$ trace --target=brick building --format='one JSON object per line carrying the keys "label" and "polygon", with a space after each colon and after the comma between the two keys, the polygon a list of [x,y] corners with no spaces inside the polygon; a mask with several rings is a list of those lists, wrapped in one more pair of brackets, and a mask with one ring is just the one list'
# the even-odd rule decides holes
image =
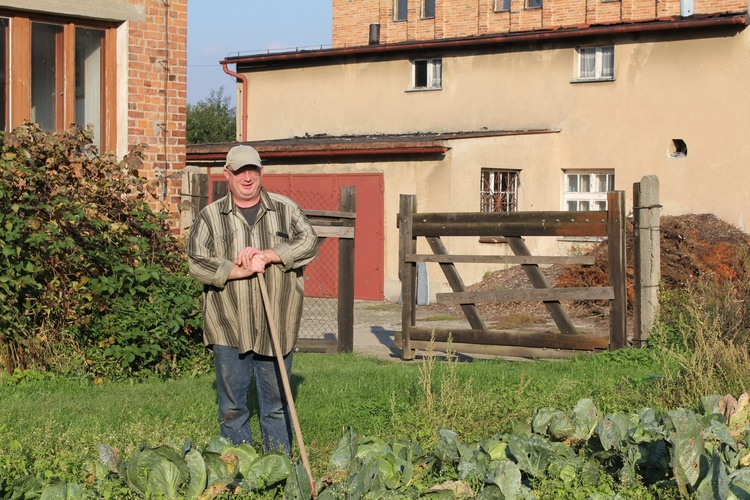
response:
{"label": "brick building", "polygon": [[[400,194],[417,194],[418,212],[604,210],[607,190],[625,190],[627,208],[631,212],[633,184],[646,175],[659,176],[663,214],[712,213],[744,230],[750,217],[750,199],[740,187],[750,183],[750,151],[743,147],[750,130],[750,102],[744,97],[750,82],[750,37],[747,0],[333,0],[333,48],[235,56],[220,62],[236,75],[239,140],[256,146],[265,162],[268,181],[301,199],[311,192],[333,198],[341,185],[357,185],[357,236],[355,242],[355,297],[396,301],[399,297],[397,216]],[[189,145],[186,175],[192,186],[203,185],[207,201],[222,191],[221,163],[229,145]],[[501,238],[453,238],[444,239],[449,253],[465,255],[513,254]],[[582,239],[528,238],[527,244],[535,255],[549,255],[583,251],[593,242]],[[499,265],[459,263],[460,274],[469,285]],[[451,289],[436,264],[428,263],[430,294]]]}
{"label": "brick building", "polygon": [[173,214],[178,212],[180,180],[178,175],[184,167],[187,88],[187,0],[82,0],[63,2],[56,0],[0,0],[0,69],[3,100],[0,104],[0,122],[4,130],[9,130],[28,120],[37,122],[48,130],[62,130],[72,123],[93,126],[96,141],[101,151],[113,151],[120,157],[136,144],[148,145],[141,174],[158,182],[159,199]]}
{"label": "brick building", "polygon": [[684,13],[694,17],[713,16],[721,13],[744,11],[748,3],[740,0],[707,1],[677,0],[430,0],[333,0],[332,47],[352,47],[369,45],[373,34],[382,44],[437,40],[530,32],[581,29],[597,25],[624,25],[654,21],[673,21],[682,18]]}

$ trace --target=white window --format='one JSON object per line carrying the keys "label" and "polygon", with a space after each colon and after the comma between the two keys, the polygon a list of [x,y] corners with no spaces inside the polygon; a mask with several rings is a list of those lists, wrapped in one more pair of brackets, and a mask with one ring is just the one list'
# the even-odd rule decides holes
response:
{"label": "white window", "polygon": [[518,210],[518,200],[519,178],[520,171],[516,170],[509,170],[486,168],[481,168],[481,175],[480,196],[481,194],[480,212],[514,212]]}
{"label": "white window", "polygon": [[431,19],[435,18],[435,8],[436,0],[423,0],[422,5],[422,19]]}
{"label": "white window", "polygon": [[564,193],[563,198],[564,206],[564,210],[571,211],[602,211],[607,210],[607,192],[614,190],[614,172],[610,170],[594,171],[582,171],[570,170],[564,172]]}
{"label": "white window", "polygon": [[414,60],[412,66],[413,66],[412,85],[412,89],[440,89],[442,86],[442,59],[424,59],[422,60]]}
{"label": "white window", "polygon": [[542,8],[543,4],[543,0],[526,0],[526,8],[529,9]]}
{"label": "white window", "polygon": [[599,46],[597,47],[582,47],[577,49],[578,55],[578,65],[577,76],[578,80],[612,80],[614,77],[614,46]]}
{"label": "white window", "polygon": [[394,0],[394,21],[406,21],[408,17],[408,0]]}
{"label": "white window", "polygon": [[494,10],[497,12],[502,11],[508,11],[510,10],[510,6],[511,0],[495,0]]}

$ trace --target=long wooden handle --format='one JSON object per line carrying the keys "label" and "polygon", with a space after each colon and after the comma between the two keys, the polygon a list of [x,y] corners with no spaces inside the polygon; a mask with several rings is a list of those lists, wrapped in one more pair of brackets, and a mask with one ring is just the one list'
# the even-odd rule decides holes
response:
{"label": "long wooden handle", "polygon": [[282,383],[285,393],[300,453],[301,458],[311,484],[312,490],[312,497],[315,498],[316,494],[314,481],[308,459],[293,399],[289,380],[280,346],[272,309],[270,303],[265,280],[263,273],[257,273],[261,291],[264,306],[275,353],[281,375]]}

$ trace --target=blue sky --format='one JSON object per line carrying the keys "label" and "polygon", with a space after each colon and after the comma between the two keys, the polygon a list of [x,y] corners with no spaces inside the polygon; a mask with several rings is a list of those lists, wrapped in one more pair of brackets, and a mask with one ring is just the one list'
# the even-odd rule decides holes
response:
{"label": "blue sky", "polygon": [[224,86],[226,95],[230,95],[234,104],[234,80],[224,72],[218,62],[227,56],[271,50],[320,47],[329,48],[331,43],[332,0],[189,0],[188,5],[188,102],[194,104],[208,96],[211,90]]}

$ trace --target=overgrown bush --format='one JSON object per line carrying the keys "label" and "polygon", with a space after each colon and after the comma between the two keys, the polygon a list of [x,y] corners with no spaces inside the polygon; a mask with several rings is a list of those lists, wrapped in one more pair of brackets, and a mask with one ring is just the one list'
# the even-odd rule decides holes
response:
{"label": "overgrown bush", "polygon": [[200,326],[199,287],[186,274],[181,244],[171,235],[165,214],[153,211],[148,202],[154,200],[150,192],[155,186],[139,176],[142,152],[137,146],[119,162],[110,154],[98,155],[89,132],[77,127],[61,133],[47,133],[35,124],[26,124],[3,136],[0,156],[0,360],[7,372],[25,368],[50,369],[67,373],[86,373],[102,376],[148,372],[164,372],[183,358],[202,349],[195,336]]}

